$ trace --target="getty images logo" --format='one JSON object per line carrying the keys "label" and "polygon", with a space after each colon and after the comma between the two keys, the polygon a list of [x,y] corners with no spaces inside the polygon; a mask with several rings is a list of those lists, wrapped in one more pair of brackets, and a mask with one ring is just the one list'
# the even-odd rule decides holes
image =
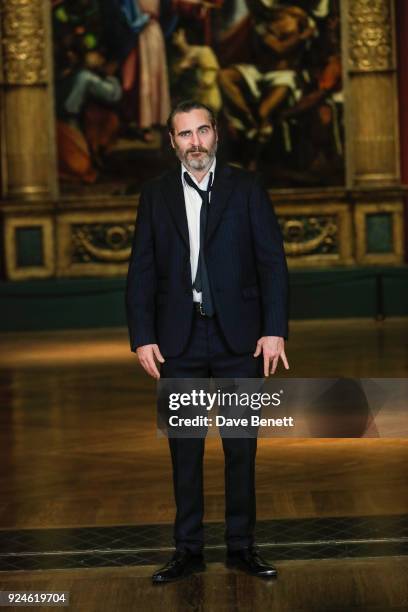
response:
{"label": "getty images logo", "polygon": [[276,407],[281,405],[281,397],[283,390],[273,393],[252,393],[222,392],[220,389],[213,393],[206,392],[204,389],[181,393],[171,393],[169,396],[169,409],[175,411],[182,407],[187,407],[191,406],[200,407],[210,412],[216,404],[221,407],[232,406],[248,407],[254,410],[259,410],[263,407],[270,406]]}

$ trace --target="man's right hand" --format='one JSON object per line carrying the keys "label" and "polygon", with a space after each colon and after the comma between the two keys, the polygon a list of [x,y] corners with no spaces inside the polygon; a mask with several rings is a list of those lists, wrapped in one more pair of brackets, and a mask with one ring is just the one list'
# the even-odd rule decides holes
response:
{"label": "man's right hand", "polygon": [[155,357],[161,364],[165,361],[161,353],[157,344],[147,344],[149,345],[144,345],[137,348],[136,353],[142,366],[147,373],[154,378],[158,379],[160,378],[160,374],[155,361]]}

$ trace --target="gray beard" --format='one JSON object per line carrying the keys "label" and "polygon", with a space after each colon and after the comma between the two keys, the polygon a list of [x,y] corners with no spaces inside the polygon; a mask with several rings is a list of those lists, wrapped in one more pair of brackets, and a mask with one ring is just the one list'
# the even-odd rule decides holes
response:
{"label": "gray beard", "polygon": [[203,158],[201,159],[194,159],[194,158],[189,161],[188,162],[188,158],[184,159],[184,165],[189,169],[200,170],[204,170],[210,167],[213,159],[208,154],[204,154]]}
{"label": "gray beard", "polygon": [[188,154],[181,154],[177,148],[176,151],[177,155],[187,169],[192,170],[200,171],[209,169],[212,164],[216,154],[217,150],[217,143],[216,141],[212,149],[200,159],[188,159]]}

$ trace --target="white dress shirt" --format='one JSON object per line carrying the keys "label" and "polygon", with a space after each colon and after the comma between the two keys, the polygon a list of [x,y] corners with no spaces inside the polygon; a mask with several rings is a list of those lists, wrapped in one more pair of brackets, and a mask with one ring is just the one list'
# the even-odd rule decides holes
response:
{"label": "white dress shirt", "polygon": [[[181,164],[182,181],[188,225],[190,248],[190,260],[192,279],[194,283],[197,271],[200,246],[200,214],[202,202],[201,196],[194,188],[187,184],[184,178],[184,172],[187,172],[191,178],[201,190],[207,190],[210,172],[212,172],[214,181],[214,175],[216,163],[215,157],[213,162],[207,173],[199,183],[183,164]],[[192,289],[193,293],[193,300],[196,302],[202,302],[202,293]],[[211,199],[211,193],[209,199]]]}

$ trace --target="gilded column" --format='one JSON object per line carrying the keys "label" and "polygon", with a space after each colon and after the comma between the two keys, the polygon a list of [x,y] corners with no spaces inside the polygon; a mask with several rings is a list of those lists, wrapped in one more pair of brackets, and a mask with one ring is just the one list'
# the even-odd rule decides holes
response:
{"label": "gilded column", "polygon": [[395,39],[394,9],[392,0],[349,0],[343,5],[346,10],[343,16],[345,29],[345,75],[348,86],[348,92],[346,108],[348,151],[348,187],[359,186],[400,184],[400,172],[398,121],[398,102]]}
{"label": "gilded column", "polygon": [[57,196],[57,186],[52,85],[49,0],[0,0],[1,16],[2,85],[1,89],[2,105],[1,127],[2,139],[1,147],[2,163],[2,198],[35,199]]}

